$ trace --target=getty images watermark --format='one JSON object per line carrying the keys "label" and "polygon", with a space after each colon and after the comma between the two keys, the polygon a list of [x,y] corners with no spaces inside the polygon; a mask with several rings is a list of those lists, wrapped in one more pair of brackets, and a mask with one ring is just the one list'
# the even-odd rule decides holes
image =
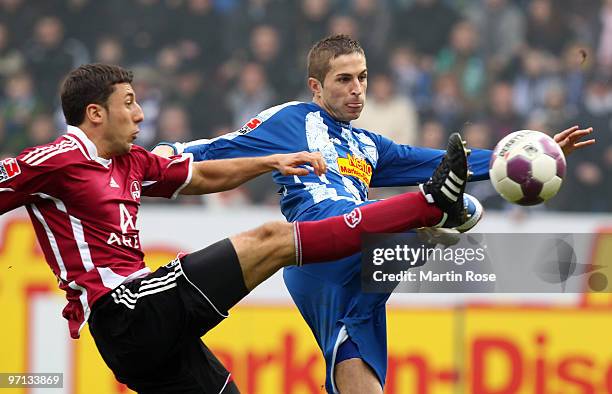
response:
{"label": "getty images watermark", "polygon": [[367,292],[499,292],[522,293],[555,293],[608,292],[612,291],[607,279],[612,270],[606,263],[593,260],[594,235],[590,234],[459,234],[427,229],[405,234],[376,234],[366,235],[363,240],[362,263],[362,289]]}

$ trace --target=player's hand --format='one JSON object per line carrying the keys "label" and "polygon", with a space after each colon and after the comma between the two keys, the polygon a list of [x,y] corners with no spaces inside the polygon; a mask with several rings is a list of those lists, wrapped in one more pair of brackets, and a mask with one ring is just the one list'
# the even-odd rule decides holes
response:
{"label": "player's hand", "polygon": [[170,146],[166,145],[157,145],[151,152],[159,156],[164,157],[169,157],[175,154],[173,150]]}
{"label": "player's hand", "polygon": [[574,126],[555,135],[554,139],[558,144],[561,148],[565,156],[567,156],[575,150],[578,149],[595,144],[596,140],[594,139],[590,139],[583,141],[579,141],[584,137],[592,133],[593,129],[592,127],[582,129],[578,126]]}
{"label": "player's hand", "polygon": [[[273,165],[275,169],[279,171],[283,175],[308,175],[311,169],[318,177],[327,171],[327,167],[322,155],[318,152],[307,152],[306,151],[288,154],[281,154],[273,155],[275,162]],[[305,165],[307,167],[299,167]]]}

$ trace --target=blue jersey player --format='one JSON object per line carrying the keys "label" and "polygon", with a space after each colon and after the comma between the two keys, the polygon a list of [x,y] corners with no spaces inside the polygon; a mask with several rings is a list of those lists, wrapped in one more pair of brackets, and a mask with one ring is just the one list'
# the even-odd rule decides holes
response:
{"label": "blue jersey player", "polygon": [[[353,127],[350,122],[358,118],[364,106],[367,83],[366,56],[358,43],[345,35],[327,37],[314,45],[308,56],[308,85],[313,94],[313,102],[290,102],[267,109],[253,118],[239,130],[214,139],[172,144],[161,143],[154,152],[161,154],[173,153],[164,145],[168,145],[177,153],[192,153],[196,161],[301,151],[321,152],[329,170],[323,175],[289,176],[274,172],[273,179],[281,188],[281,210],[288,221],[320,219],[350,213],[355,207],[372,202],[368,198],[369,187],[418,185],[427,181],[443,156],[445,151],[401,145],[375,133]],[[385,303],[390,295],[362,293],[360,289],[360,255],[355,255],[333,263],[284,268],[284,279],[291,296],[314,334],[326,360],[326,388],[329,393],[382,393],[386,374],[387,356]],[[474,149],[469,159],[473,180],[487,179],[491,151]],[[590,131],[575,127],[558,134],[555,138],[566,151],[590,142],[575,142]],[[466,195],[465,202],[476,220],[469,221],[462,231],[474,226],[480,216],[480,206],[476,200]]]}

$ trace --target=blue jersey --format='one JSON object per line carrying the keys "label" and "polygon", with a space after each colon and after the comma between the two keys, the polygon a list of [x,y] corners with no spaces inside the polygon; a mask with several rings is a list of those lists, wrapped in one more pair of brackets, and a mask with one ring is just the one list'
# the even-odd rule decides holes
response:
{"label": "blue jersey", "polygon": [[[445,151],[397,144],[387,138],[369,131],[353,127],[350,123],[337,121],[315,103],[290,102],[264,110],[239,130],[220,137],[175,144],[175,148],[180,152],[192,153],[196,161],[242,157],[249,157],[301,151],[321,152],[329,171],[320,177],[312,172],[305,176],[284,176],[277,172],[273,173],[273,179],[280,186],[282,214],[290,221],[310,219],[305,213],[326,210],[330,205],[341,201],[353,206],[367,201],[369,187],[400,186],[410,186],[427,181],[443,156]],[[470,180],[480,180],[488,178],[488,168],[491,152],[487,150],[473,150],[469,163],[474,175]],[[321,215],[313,215],[312,219]]]}

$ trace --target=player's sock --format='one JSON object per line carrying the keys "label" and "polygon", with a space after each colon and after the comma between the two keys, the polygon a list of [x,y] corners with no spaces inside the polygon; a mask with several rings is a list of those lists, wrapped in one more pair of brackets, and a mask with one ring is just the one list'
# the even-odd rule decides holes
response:
{"label": "player's sock", "polygon": [[428,203],[424,196],[419,192],[406,193],[381,201],[356,208],[348,214],[333,217],[318,221],[302,222],[295,222],[294,229],[296,237],[297,265],[334,260],[354,254],[360,251],[361,245],[361,233],[389,233],[405,231],[410,229],[433,226],[441,220],[442,212],[437,206]]}

